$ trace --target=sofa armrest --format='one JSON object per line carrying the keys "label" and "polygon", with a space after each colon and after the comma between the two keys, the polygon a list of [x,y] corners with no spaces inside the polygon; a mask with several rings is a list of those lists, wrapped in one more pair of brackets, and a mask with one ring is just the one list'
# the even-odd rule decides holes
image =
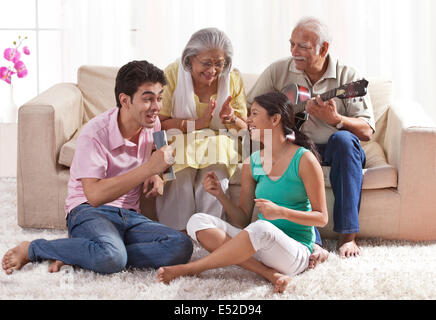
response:
{"label": "sofa armrest", "polygon": [[400,192],[404,188],[413,188],[411,183],[415,182],[419,184],[423,182],[427,182],[436,184],[436,125],[425,112],[420,104],[416,102],[404,102],[395,104],[390,107],[384,143],[384,148],[386,152],[387,162],[397,168],[399,175],[398,188]]}
{"label": "sofa armrest", "polygon": [[[46,131],[44,132],[50,135],[50,141],[54,143],[54,147],[55,155],[57,156],[62,145],[72,137],[82,123],[83,117],[83,102],[82,93],[75,83],[60,83],[50,88],[23,105],[19,110],[19,115],[20,119],[19,126],[22,130],[27,131],[26,126],[32,126],[38,128],[38,132]],[[39,122],[43,118],[46,120],[50,119],[48,126],[44,126]],[[42,141],[33,139],[37,143]],[[50,129],[53,132],[49,133]],[[36,135],[36,132],[31,133]]]}
{"label": "sofa armrest", "polygon": [[[402,234],[419,235],[424,239],[429,238],[436,233],[436,216],[434,206],[434,190],[436,190],[436,125],[417,102],[400,102],[390,107],[384,144],[388,163],[396,167],[398,171],[398,186],[397,190],[401,196],[401,208],[400,229],[406,230]],[[427,230],[422,230],[422,226],[426,226]]]}
{"label": "sofa armrest", "polygon": [[[63,208],[66,184],[64,171],[70,172],[56,163],[61,146],[72,136],[82,123],[83,112],[81,91],[73,84],[63,83],[54,86],[39,95],[19,108],[18,117],[18,146],[17,169],[17,198],[18,221],[19,225],[25,227],[56,227],[65,223]],[[35,216],[35,212],[42,213]]]}

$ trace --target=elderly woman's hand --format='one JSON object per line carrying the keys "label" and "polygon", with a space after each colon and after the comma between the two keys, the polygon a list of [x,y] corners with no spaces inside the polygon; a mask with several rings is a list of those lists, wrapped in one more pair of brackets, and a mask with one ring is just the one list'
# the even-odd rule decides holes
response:
{"label": "elderly woman's hand", "polygon": [[213,113],[216,107],[216,101],[213,99],[212,98],[209,102],[208,106],[204,112],[201,118],[200,118],[196,121],[196,125],[195,129],[197,130],[205,128],[208,128],[213,115]]}
{"label": "elderly woman's hand", "polygon": [[230,103],[232,98],[233,97],[229,96],[224,103],[222,107],[219,115],[221,120],[223,124],[227,124],[234,123],[234,119],[235,115],[234,114],[234,110],[230,105]]}

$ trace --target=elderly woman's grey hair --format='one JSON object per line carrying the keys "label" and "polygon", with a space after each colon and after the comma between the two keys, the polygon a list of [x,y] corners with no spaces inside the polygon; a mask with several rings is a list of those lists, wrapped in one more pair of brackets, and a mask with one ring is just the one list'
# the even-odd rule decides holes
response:
{"label": "elderly woman's grey hair", "polygon": [[224,51],[225,55],[226,64],[223,70],[223,73],[226,73],[230,71],[232,64],[233,51],[233,47],[231,42],[227,35],[222,31],[216,28],[206,28],[198,31],[193,34],[184,49],[181,57],[183,68],[189,72],[192,68],[190,58],[199,54],[204,51],[215,49],[219,49]]}
{"label": "elderly woman's grey hair", "polygon": [[298,22],[294,29],[301,28],[308,30],[316,34],[318,38],[317,42],[316,51],[319,55],[319,51],[322,45],[326,42],[330,43],[331,45],[332,38],[329,32],[327,25],[326,25],[318,19],[313,17],[304,17]]}

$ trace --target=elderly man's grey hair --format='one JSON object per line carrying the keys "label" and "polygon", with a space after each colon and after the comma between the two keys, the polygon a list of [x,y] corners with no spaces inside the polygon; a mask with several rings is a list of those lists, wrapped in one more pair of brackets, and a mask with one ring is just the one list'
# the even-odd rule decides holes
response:
{"label": "elderly man's grey hair", "polygon": [[198,31],[193,34],[187,44],[183,51],[181,59],[182,60],[182,64],[185,70],[190,71],[192,68],[190,58],[199,54],[203,51],[214,49],[219,49],[225,51],[225,56],[226,64],[223,70],[223,73],[226,73],[230,71],[232,65],[233,49],[232,44],[230,40],[224,32],[216,28],[206,28]]}
{"label": "elderly man's grey hair", "polygon": [[330,43],[331,45],[332,38],[326,25],[318,19],[313,17],[303,17],[297,24],[294,29],[300,28],[311,31],[312,32],[316,34],[318,38],[316,46],[316,51],[319,55],[319,51],[322,45],[326,42]]}

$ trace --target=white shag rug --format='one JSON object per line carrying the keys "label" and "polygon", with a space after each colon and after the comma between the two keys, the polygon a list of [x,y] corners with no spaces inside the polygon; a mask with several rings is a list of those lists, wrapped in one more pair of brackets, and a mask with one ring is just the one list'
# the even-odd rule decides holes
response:
{"label": "white shag rug", "polygon": [[[293,278],[284,294],[275,294],[271,284],[259,276],[235,266],[208,271],[196,277],[185,277],[178,279],[167,285],[156,282],[156,270],[130,270],[110,275],[103,275],[70,266],[64,266],[59,273],[48,273],[48,261],[40,263],[28,263],[23,269],[8,276],[1,269],[0,280],[0,300],[12,299],[51,300],[77,299],[82,300],[110,300],[114,299],[145,300],[295,300],[303,299],[338,300],[378,300],[391,299],[395,300],[410,299],[431,300],[436,299],[436,242],[427,242],[415,243],[403,241],[372,240],[360,240],[361,256],[356,258],[342,259],[337,256],[335,240],[325,240],[326,247],[331,251],[328,260],[316,268]],[[0,178],[0,258],[11,248],[25,240],[31,240],[39,238],[54,239],[68,236],[65,230],[22,229],[16,223],[16,178]],[[192,259],[198,259],[208,253],[202,248],[195,246]]]}

